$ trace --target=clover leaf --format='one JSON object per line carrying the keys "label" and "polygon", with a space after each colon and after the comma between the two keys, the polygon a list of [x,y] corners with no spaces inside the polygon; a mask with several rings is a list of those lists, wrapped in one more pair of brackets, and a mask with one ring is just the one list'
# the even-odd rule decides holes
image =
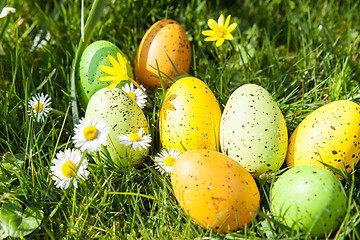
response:
{"label": "clover leaf", "polygon": [[[3,203],[0,212],[0,218],[2,229],[8,236],[15,237],[20,237],[28,235],[40,226],[42,220],[44,215],[43,211],[38,208],[30,206],[25,207],[25,211],[19,202],[15,201],[8,201]],[[1,234],[0,238],[2,238]]]}

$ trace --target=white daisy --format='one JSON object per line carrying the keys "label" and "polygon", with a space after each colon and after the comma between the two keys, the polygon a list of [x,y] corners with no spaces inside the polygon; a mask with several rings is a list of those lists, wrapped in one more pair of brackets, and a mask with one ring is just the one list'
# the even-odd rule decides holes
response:
{"label": "white daisy", "polygon": [[133,98],[140,108],[142,109],[145,107],[147,100],[147,96],[144,92],[146,89],[141,85],[139,86],[143,89],[142,90],[138,88],[134,89],[134,87],[133,83],[126,83],[124,87],[122,87],[122,90],[128,94],[131,98]]}
{"label": "white daisy", "polygon": [[33,116],[34,117],[34,121],[43,122],[46,117],[48,113],[52,108],[48,107],[51,103],[51,98],[46,94],[41,93],[34,96],[29,100],[28,105],[31,110],[28,110],[28,112],[29,116]]}
{"label": "white daisy", "polygon": [[76,125],[74,130],[75,134],[73,138],[74,143],[76,148],[80,148],[81,152],[86,150],[89,154],[94,151],[98,151],[101,149],[101,145],[106,145],[108,133],[109,133],[109,128],[106,124],[106,122],[96,117],[91,121],[88,117],[87,119],[83,118],[81,119],[79,124]]}
{"label": "white daisy", "polygon": [[118,135],[118,139],[120,142],[120,144],[127,146],[131,145],[134,149],[135,151],[138,147],[139,150],[146,149],[150,146],[151,139],[151,135],[150,134],[145,136],[143,136],[144,132],[143,133],[143,128],[141,127],[138,133],[137,133],[124,134]]}
{"label": "white daisy", "polygon": [[172,168],[175,161],[180,155],[181,153],[181,151],[174,149],[163,149],[159,154],[158,152],[158,156],[155,156],[155,161],[157,164],[157,166],[155,168],[163,174],[166,172],[169,174],[172,172]]}
{"label": "white daisy", "polygon": [[50,168],[52,172],[52,178],[55,182],[56,188],[67,189],[71,181],[73,178],[73,186],[77,188],[77,178],[80,178],[86,180],[90,172],[86,169],[88,164],[88,160],[86,158],[82,159],[82,152],[77,149],[66,149],[65,152],[58,152],[56,155],[56,159],[51,160],[55,166],[51,166]]}
{"label": "white daisy", "polygon": [[0,13],[0,18],[2,18],[6,16],[10,13],[15,13],[16,9],[11,7],[4,7]]}

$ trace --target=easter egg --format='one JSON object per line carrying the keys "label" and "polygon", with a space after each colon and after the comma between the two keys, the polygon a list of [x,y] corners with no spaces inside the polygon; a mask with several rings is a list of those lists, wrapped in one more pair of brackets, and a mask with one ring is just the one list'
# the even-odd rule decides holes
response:
{"label": "easter egg", "polygon": [[260,196],[258,188],[254,179],[248,171],[235,161],[219,152],[203,149],[194,149],[181,154],[176,160],[173,166],[171,176],[171,182],[177,201],[184,211],[196,222],[206,229],[210,228],[216,231],[223,233],[235,231],[247,225],[248,227],[252,222],[252,217],[256,217],[260,202]]}
{"label": "easter egg", "polygon": [[297,229],[310,234],[315,237],[326,237],[329,233],[337,230],[343,220],[347,210],[347,198],[340,181],[334,174],[325,168],[314,165],[303,165],[292,168],[281,175],[272,187],[270,208],[273,215],[278,221],[291,228]]}
{"label": "easter egg", "polygon": [[[99,77],[109,76],[108,74],[101,71],[98,66],[102,65],[112,67],[108,55],[112,55],[116,60],[118,51],[124,58],[124,55],[118,47],[114,44],[108,41],[103,40],[99,40],[92,43],[86,47],[81,57],[79,64],[79,73],[80,79],[76,82],[77,92],[79,97],[79,101],[81,105],[85,108],[90,98],[96,91],[109,85],[109,83],[104,81],[100,81]],[[133,71],[128,60],[127,65],[127,72],[129,77],[133,78]],[[120,83],[119,87],[122,85]]]}
{"label": "easter egg", "polygon": [[237,161],[249,171],[253,176],[257,177],[263,173],[273,172],[282,165],[285,160],[288,143],[288,137],[286,124],[282,113],[275,101],[267,90],[255,84],[247,84],[238,88],[232,93],[227,102],[222,115],[220,129],[220,145],[223,153]]}
{"label": "easter egg", "polygon": [[161,73],[161,77],[165,82],[165,87],[168,86],[166,82],[166,76],[173,78],[177,76],[176,70],[181,76],[184,72],[189,73],[191,61],[191,53],[190,44],[185,31],[179,23],[170,19],[165,19],[157,22],[151,26],[142,39],[139,46],[135,62],[135,72],[136,80],[148,87],[161,87],[161,82],[159,78],[158,69]]}
{"label": "easter egg", "polygon": [[118,140],[118,136],[127,134],[138,133],[141,127],[143,130],[143,136],[149,135],[149,129],[147,120],[143,111],[129,95],[120,89],[116,88],[111,90],[106,87],[97,91],[90,99],[85,112],[85,118],[93,119],[95,116],[105,121],[110,130],[106,147],[114,163],[120,166],[137,166],[143,162],[143,157],[147,155],[149,150],[148,148],[144,149],[137,148],[135,150],[132,145],[125,146]]}
{"label": "easter egg", "polygon": [[325,163],[339,169],[341,168],[350,172],[359,160],[360,152],[360,106],[352,101],[344,100],[339,100],[327,104],[317,109],[310,114],[300,123],[292,134],[289,140],[289,146],[286,161],[288,166],[296,166],[310,164],[315,165],[324,166],[321,162]]}
{"label": "easter egg", "polygon": [[219,145],[219,130],[221,115],[221,111],[217,101],[210,88],[202,80],[192,77],[184,77],[175,82],[167,91],[160,110],[159,122],[160,136],[161,142],[164,148],[173,148],[183,152],[192,149],[207,149],[216,150]]}

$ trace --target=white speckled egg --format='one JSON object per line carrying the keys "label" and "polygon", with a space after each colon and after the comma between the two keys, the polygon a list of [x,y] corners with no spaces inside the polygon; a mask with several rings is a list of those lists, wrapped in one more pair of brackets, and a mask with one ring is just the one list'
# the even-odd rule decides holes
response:
{"label": "white speckled egg", "polygon": [[120,143],[117,136],[123,134],[138,133],[140,128],[143,128],[144,134],[142,135],[149,135],[149,129],[147,120],[143,111],[129,95],[120,89],[116,88],[111,90],[105,87],[96,92],[90,99],[86,109],[85,117],[90,117],[91,119],[97,116],[105,121],[110,128],[110,131],[108,136],[107,149],[113,161],[119,165],[130,165],[135,166],[141,164],[143,161],[143,157],[148,154],[149,149],[143,150],[138,149],[134,150],[131,145],[127,146]]}
{"label": "white speckled egg", "polygon": [[227,102],[222,117],[220,127],[220,144],[222,152],[238,162],[252,174],[257,177],[263,173],[273,172],[283,164],[286,156],[288,141],[287,127],[282,113],[277,104],[267,90],[255,84],[247,84],[240,87],[233,92]]}

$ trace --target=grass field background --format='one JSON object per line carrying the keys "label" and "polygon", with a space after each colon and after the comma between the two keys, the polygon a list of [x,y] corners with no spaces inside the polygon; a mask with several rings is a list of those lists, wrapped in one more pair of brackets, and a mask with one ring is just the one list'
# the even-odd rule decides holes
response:
{"label": "grass field background", "polygon": [[[0,19],[0,44],[5,53],[0,58],[0,154],[10,162],[11,167],[1,165],[0,184],[0,196],[10,193],[10,198],[18,200],[24,206],[31,206],[42,210],[44,214],[41,225],[24,238],[33,239],[230,239],[300,239],[311,238],[305,234],[286,228],[270,217],[268,196],[272,178],[257,181],[261,194],[261,211],[251,226],[234,233],[222,235],[212,231],[203,229],[189,218],[178,205],[171,187],[170,177],[156,172],[152,158],[159,152],[160,146],[157,117],[162,101],[162,94],[150,93],[154,106],[145,109],[152,135],[153,141],[149,156],[140,168],[109,168],[106,164],[91,159],[88,167],[91,173],[88,180],[80,183],[78,189],[70,188],[64,191],[56,188],[51,178],[49,167],[57,152],[72,146],[73,124],[71,101],[71,77],[73,62],[81,37],[81,1],[60,0],[44,1],[36,0],[14,1],[8,0],[6,6],[16,8],[16,12]],[[119,1],[108,0],[90,41],[107,40],[117,44],[133,65],[138,46],[147,29],[158,20],[167,18],[177,20],[186,30],[192,48],[192,61],[190,74],[204,81],[211,88],[222,110],[231,94],[237,87],[247,83],[255,83],[268,90],[278,104],[286,120],[289,136],[304,117],[318,107],[335,100],[345,99],[360,103],[359,80],[360,73],[359,60],[360,28],[359,1],[298,1],[283,0],[235,1],[173,1],[169,0]],[[342,181],[349,198],[348,212],[339,230],[329,237],[340,239],[359,239],[359,173],[355,171]],[[233,50],[228,42],[216,49],[214,42],[204,42],[202,31],[208,29],[207,22],[208,18],[217,19],[221,14],[232,15],[231,21],[239,25],[233,33],[235,49],[234,60],[227,66]],[[35,93],[46,92],[52,99],[52,111],[44,123],[33,122],[27,115],[27,102]],[[85,21],[92,5],[92,1],[84,1]],[[84,110],[79,106],[79,117],[84,116]]]}

